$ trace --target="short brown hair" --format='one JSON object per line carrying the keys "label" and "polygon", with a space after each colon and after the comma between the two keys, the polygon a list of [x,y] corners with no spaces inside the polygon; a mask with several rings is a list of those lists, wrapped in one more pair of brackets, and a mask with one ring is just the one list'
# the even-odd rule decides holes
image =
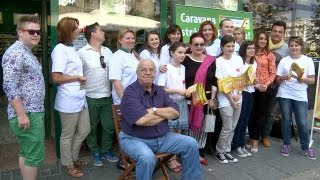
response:
{"label": "short brown hair", "polygon": [[79,20],[75,18],[69,17],[63,17],[58,23],[57,27],[58,39],[58,43],[69,44],[71,44],[73,40],[72,37],[72,33],[77,29],[79,24]]}
{"label": "short brown hair", "polygon": [[288,44],[290,45],[291,42],[294,42],[300,45],[301,47],[302,45],[302,50],[304,48],[304,44],[303,39],[299,36],[291,36],[289,39]]}
{"label": "short brown hair", "polygon": [[199,29],[199,31],[197,31],[203,35],[203,31],[202,33],[204,26],[209,25],[212,27],[213,32],[212,41],[214,41],[218,36],[218,32],[216,27],[213,23],[212,21],[203,21],[200,26]]}
{"label": "short brown hair", "polygon": [[40,24],[40,22],[39,17],[37,13],[33,14],[25,15],[19,17],[17,20],[17,26],[16,30],[17,30],[21,29],[23,25],[27,22],[36,23],[36,24]]}

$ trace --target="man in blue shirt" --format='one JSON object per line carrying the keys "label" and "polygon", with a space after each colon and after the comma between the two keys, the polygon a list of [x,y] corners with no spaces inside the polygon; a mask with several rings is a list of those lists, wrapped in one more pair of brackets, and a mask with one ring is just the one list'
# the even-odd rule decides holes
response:
{"label": "man in blue shirt", "polygon": [[133,83],[125,89],[123,97],[120,106],[123,118],[121,125],[122,130],[119,135],[120,144],[123,151],[137,162],[136,173],[136,179],[151,180],[156,161],[154,153],[170,153],[180,155],[182,162],[182,179],[202,179],[201,174],[201,168],[199,158],[199,154],[196,140],[191,137],[175,133],[169,132],[168,119],[176,119],[179,115],[178,107],[166,93],[162,87],[153,84],[156,72],[154,63],[150,60],[144,60],[139,62],[137,70],[137,81]]}

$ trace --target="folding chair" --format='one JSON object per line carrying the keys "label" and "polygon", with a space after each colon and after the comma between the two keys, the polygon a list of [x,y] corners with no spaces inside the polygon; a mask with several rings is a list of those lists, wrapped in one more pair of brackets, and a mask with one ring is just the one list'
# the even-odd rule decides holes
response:
{"label": "folding chair", "polygon": [[[133,179],[135,175],[132,175],[132,171],[135,169],[136,165],[135,161],[124,154],[124,153],[121,149],[121,147],[119,141],[119,134],[121,130],[120,124],[121,120],[121,114],[119,105],[112,105],[112,109],[114,122],[116,134],[117,136],[120,154],[122,160],[124,164],[125,168],[124,172],[118,177],[119,180],[126,179]],[[157,172],[160,168],[161,170],[163,175],[162,175],[161,179],[164,179],[169,180],[168,174],[165,166],[169,159],[173,157],[174,155],[175,154],[161,153],[156,153],[155,156],[157,160],[157,163],[155,169],[153,173]]]}

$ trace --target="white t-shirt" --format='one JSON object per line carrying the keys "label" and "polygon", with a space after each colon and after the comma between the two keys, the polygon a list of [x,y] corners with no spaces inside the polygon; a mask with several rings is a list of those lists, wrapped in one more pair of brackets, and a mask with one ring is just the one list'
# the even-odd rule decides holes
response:
{"label": "white t-shirt", "polygon": [[[223,58],[220,56],[220,57],[216,59],[216,72],[215,76],[219,79],[227,77],[236,77],[240,76],[243,72],[243,67],[244,67],[242,58],[240,56],[236,55],[232,55],[231,59],[229,60],[227,60]],[[218,92],[217,97],[219,104],[218,106],[219,108],[229,106],[231,105],[230,101],[229,101],[224,93]],[[242,96],[239,101],[237,103],[243,102],[242,101]]]}
{"label": "white t-shirt", "polygon": [[[87,105],[85,95],[85,90],[80,87],[80,81],[75,82],[67,83],[59,85],[55,101],[55,105],[54,107],[57,111],[67,113],[73,113],[82,111]],[[51,55],[52,61],[52,72],[59,72],[65,75],[74,75],[83,76],[82,62],[79,56],[74,47],[67,46],[63,44],[59,43],[53,50]]]}
{"label": "white t-shirt", "polygon": [[212,56],[216,57],[218,56],[220,51],[221,51],[220,48],[220,44],[221,40],[218,38],[216,38],[213,43],[213,44],[207,47],[206,48],[207,55],[208,54]]}
{"label": "white t-shirt", "polygon": [[[254,67],[253,68],[253,73],[256,74],[257,62],[256,64],[255,60],[253,64],[249,64],[245,63],[245,65],[243,67],[243,72],[245,72],[249,67],[250,66]],[[244,87],[244,91],[251,93],[256,91],[255,90],[254,85],[248,85],[250,86],[246,86]]]}
{"label": "white t-shirt", "polygon": [[[129,53],[124,51],[124,50],[119,49],[111,56],[109,76],[110,80],[120,80],[124,89],[132,83],[136,81],[137,80],[137,76],[136,72],[138,64],[139,61],[138,61],[133,53]],[[113,84],[112,89],[112,93],[113,103],[116,104],[120,104],[121,100],[117,94]]]}
{"label": "white t-shirt", "polygon": [[147,59],[151,60],[155,63],[156,69],[156,76],[154,82],[156,85],[157,83],[159,78],[160,72],[160,60],[158,54],[152,54],[146,49],[144,50],[140,53],[141,60]]}
{"label": "white t-shirt", "polygon": [[[165,88],[174,89],[186,89],[185,78],[185,68],[181,63],[180,67],[176,67],[171,64],[168,64],[167,67],[167,71],[164,73],[160,74],[159,80],[158,83],[159,86],[164,86]],[[178,94],[170,94],[169,97],[175,100],[179,100],[184,99],[184,96],[182,96]]]}
{"label": "white t-shirt", "polygon": [[[277,93],[277,97],[292,99],[298,101],[308,101],[307,93],[307,89],[308,85],[304,83],[299,83],[296,78],[291,77],[291,79],[283,82],[280,85]],[[304,72],[303,77],[312,76],[310,75],[315,75],[315,70],[313,60],[309,57],[303,55],[298,59],[293,59],[289,56],[287,56],[281,60],[277,68],[277,72],[276,75],[280,76],[284,75],[288,75],[291,65],[294,61],[296,63],[300,66],[298,67],[304,68]]]}
{"label": "white t-shirt", "polygon": [[[101,54],[88,44],[82,48],[78,50],[78,53],[82,61],[83,65],[84,76],[87,78],[85,86],[86,94],[87,97],[94,98],[111,97],[111,83],[108,76],[109,68],[109,63],[112,53],[112,52],[109,48],[102,46],[101,49]],[[106,64],[106,68],[104,69],[101,64],[100,61],[100,55],[104,56],[104,61]]]}
{"label": "white t-shirt", "polygon": [[169,52],[170,44],[168,44],[164,45],[161,49],[160,56],[160,64],[163,65],[170,64],[171,62],[171,57]]}
{"label": "white t-shirt", "polygon": [[[217,38],[214,42],[214,43],[211,48],[211,46],[207,47],[210,49],[211,49],[213,50],[209,50],[210,52],[211,54],[212,52],[212,56],[216,57],[220,55],[222,51],[221,50],[221,39]],[[234,53],[235,55],[239,55],[239,53],[240,45],[236,42],[235,41],[235,46]],[[208,54],[208,50],[207,52]],[[207,48],[206,49],[207,51]]]}

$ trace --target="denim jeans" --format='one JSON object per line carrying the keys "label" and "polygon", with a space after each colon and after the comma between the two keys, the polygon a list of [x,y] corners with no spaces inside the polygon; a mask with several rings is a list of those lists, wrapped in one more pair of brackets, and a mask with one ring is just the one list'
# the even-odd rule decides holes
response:
{"label": "denim jeans", "polygon": [[281,123],[281,127],[284,144],[285,145],[290,145],[291,143],[291,128],[292,116],[292,112],[294,113],[296,122],[298,129],[299,138],[300,138],[301,149],[304,150],[308,149],[309,145],[308,128],[307,122],[307,118],[308,102],[302,101],[298,101],[290,99],[278,97],[278,101],[280,106],[282,117]]}
{"label": "denim jeans", "polygon": [[156,161],[154,153],[170,153],[182,156],[181,157],[182,163],[182,179],[187,180],[198,180],[202,179],[198,148],[197,147],[197,142],[194,138],[176,133],[168,132],[165,136],[157,138],[151,139],[144,139],[131,136],[123,132],[120,132],[119,137],[120,142],[120,146],[124,153],[135,160],[137,164],[136,169],[136,180],[151,180]]}
{"label": "denim jeans", "polygon": [[236,149],[239,147],[244,147],[245,145],[245,136],[248,123],[251,117],[254,100],[254,93],[250,93],[245,91],[243,91],[242,96],[242,100],[243,98],[240,116],[234,133],[232,144],[232,149]]}

